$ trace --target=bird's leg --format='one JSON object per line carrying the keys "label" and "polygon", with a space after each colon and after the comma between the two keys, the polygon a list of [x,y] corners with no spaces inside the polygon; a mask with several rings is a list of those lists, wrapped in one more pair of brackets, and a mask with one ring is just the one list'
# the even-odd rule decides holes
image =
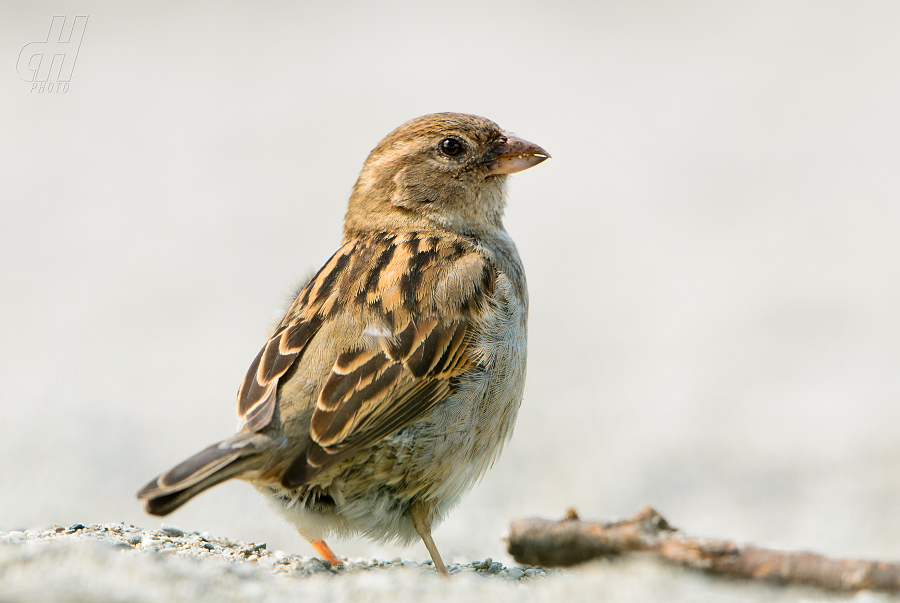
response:
{"label": "bird's leg", "polygon": [[333,567],[335,567],[343,565],[343,561],[332,551],[325,541],[308,539],[309,542],[322,559],[330,562]]}
{"label": "bird's leg", "polygon": [[429,552],[437,570],[446,577],[449,578],[449,574],[443,562],[431,535],[431,529],[432,517],[431,515],[432,505],[417,501],[412,504],[410,513],[413,524],[417,532],[420,536]]}

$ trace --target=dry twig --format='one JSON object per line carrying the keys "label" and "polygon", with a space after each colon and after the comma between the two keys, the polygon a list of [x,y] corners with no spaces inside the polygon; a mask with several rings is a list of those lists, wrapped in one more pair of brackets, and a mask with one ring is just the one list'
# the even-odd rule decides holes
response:
{"label": "dry twig", "polygon": [[900,564],[848,559],[836,559],[801,551],[783,551],[738,544],[731,541],[688,537],[671,527],[661,515],[646,505],[631,517],[623,521],[608,523],[581,521],[571,508],[565,519],[557,521],[534,518],[517,519],[511,523],[507,546],[509,552],[518,562],[553,567],[569,566],[595,558],[633,552],[654,553],[665,561],[730,577],[765,580],[782,584],[800,584],[836,590],[875,590],[900,593]]}

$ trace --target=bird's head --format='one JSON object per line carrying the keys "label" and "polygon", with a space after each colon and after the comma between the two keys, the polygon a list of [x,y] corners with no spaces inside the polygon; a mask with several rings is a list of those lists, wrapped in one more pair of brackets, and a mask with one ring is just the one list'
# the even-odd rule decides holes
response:
{"label": "bird's head", "polygon": [[402,228],[425,230],[444,228],[462,234],[477,234],[502,227],[506,175],[537,165],[550,156],[541,147],[506,133],[492,121],[478,116],[454,113],[438,113],[413,119],[394,130],[375,147],[366,161],[350,198],[345,225],[345,238],[364,232]]}

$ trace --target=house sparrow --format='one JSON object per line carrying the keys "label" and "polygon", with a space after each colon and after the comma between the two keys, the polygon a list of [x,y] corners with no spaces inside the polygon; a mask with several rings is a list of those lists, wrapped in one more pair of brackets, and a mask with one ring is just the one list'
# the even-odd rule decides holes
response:
{"label": "house sparrow", "polygon": [[516,247],[502,225],[507,175],[539,164],[550,156],[540,147],[502,131],[493,121],[467,114],[441,113],[413,119],[390,133],[369,155],[351,195],[345,219],[342,246],[299,293],[275,331],[254,360],[238,392],[239,433],[209,447],[152,480],[136,494],[150,514],[166,515],[204,490],[233,477],[250,482],[329,562],[341,563],[322,538],[360,534],[378,541],[395,540],[404,545],[421,536],[439,572],[447,573],[430,532],[494,462],[511,435],[523,393],[526,365],[527,293],[525,275]]}

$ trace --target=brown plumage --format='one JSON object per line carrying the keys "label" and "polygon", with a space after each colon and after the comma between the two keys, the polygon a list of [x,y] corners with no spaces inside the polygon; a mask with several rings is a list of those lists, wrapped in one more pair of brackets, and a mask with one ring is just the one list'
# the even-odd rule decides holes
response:
{"label": "brown plumage", "polygon": [[527,311],[526,279],[515,246],[502,226],[506,175],[533,166],[549,157],[541,148],[504,132],[490,120],[470,115],[443,113],[411,120],[387,136],[369,155],[349,201],[342,246],[300,292],[275,331],[254,360],[238,392],[239,433],[204,450],[151,481],[138,494],[151,514],[166,515],[200,492],[229,478],[240,478],[253,484],[329,561],[339,562],[321,538],[329,534],[364,536],[407,543],[418,534],[426,544],[438,569],[445,572],[430,530],[489,467],[512,432],[524,385]]}

